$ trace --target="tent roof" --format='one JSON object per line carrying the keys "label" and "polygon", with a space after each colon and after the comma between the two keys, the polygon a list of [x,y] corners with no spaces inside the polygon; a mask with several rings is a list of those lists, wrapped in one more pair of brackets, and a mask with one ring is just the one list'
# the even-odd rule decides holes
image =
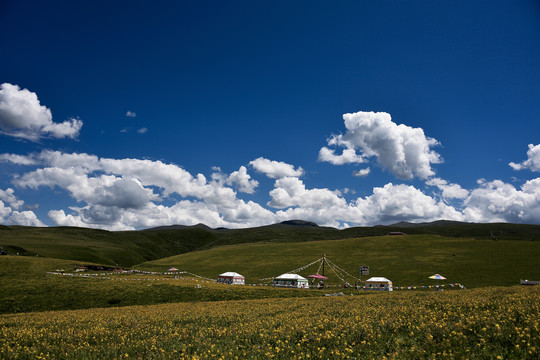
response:
{"label": "tent roof", "polygon": [[441,280],[445,280],[447,279],[443,276],[439,274],[435,274],[431,276],[428,278],[433,279]]}
{"label": "tent roof", "polygon": [[277,280],[302,280],[307,281],[307,279],[297,274],[293,274],[285,273],[287,274],[283,274],[278,277],[274,278]]}
{"label": "tent roof", "polygon": [[384,277],[373,277],[365,281],[368,282],[381,282],[386,283],[391,282],[390,280]]}
{"label": "tent roof", "polygon": [[219,275],[217,276],[224,277],[228,277],[245,278],[242,275],[235,272],[226,272]]}

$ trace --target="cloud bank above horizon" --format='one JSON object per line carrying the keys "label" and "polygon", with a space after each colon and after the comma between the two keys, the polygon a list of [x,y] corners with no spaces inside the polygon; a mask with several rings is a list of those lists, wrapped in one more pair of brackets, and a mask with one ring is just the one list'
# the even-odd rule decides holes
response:
{"label": "cloud bank above horizon", "polygon": [[[396,181],[373,187],[368,195],[351,199],[338,189],[307,187],[305,181],[306,171],[303,167],[259,156],[246,164],[237,164],[238,170],[224,174],[219,167],[213,167],[210,175],[193,174],[178,165],[157,160],[129,158],[110,158],[84,153],[47,150],[25,154],[0,153],[0,163],[12,168],[11,186],[0,190],[0,223],[36,226],[45,226],[43,221],[17,195],[17,191],[49,191],[67,194],[72,203],[67,207],[55,208],[53,204],[46,214],[54,225],[88,227],[115,230],[139,229],[172,224],[194,225],[200,222],[212,227],[238,228],[259,226],[294,219],[301,219],[339,228],[388,224],[400,221],[432,221],[442,219],[477,222],[493,222],[540,223],[540,177],[528,180],[520,187],[498,180],[478,179],[476,188],[468,189],[436,176],[434,165],[443,163],[442,156],[433,150],[441,142],[425,135],[423,129],[395,123],[387,112],[361,112],[343,114],[345,134],[331,136],[319,152],[318,160],[338,166],[363,166],[361,170],[355,170],[351,176],[364,178],[370,176],[372,167],[378,167],[395,177]],[[0,94],[0,127],[2,135],[36,141],[45,136],[76,138],[82,126],[82,120],[72,120],[59,124],[53,123],[51,111],[40,104],[36,94],[12,84],[3,84]],[[540,171],[540,146],[530,144],[526,161],[508,164],[515,170]],[[255,175],[274,181],[265,205],[246,198],[260,191],[260,182]],[[410,184],[411,179],[421,181],[422,189]],[[341,155],[335,152],[343,148]]]}
{"label": "cloud bank above horizon", "polygon": [[[276,179],[266,208],[252,201],[245,201],[239,197],[239,193],[253,193],[259,183],[249,175],[245,166],[230,174],[225,174],[215,168],[210,180],[202,174],[193,175],[177,165],[144,159],[122,159],[100,158],[94,155],[53,151],[45,151],[35,154],[29,154],[21,161],[22,155],[1,154],[0,161],[35,168],[13,177],[12,181],[15,188],[39,190],[49,189],[65,191],[79,205],[64,209],[51,209],[47,215],[57,225],[103,228],[113,230],[137,229],[170,224],[194,225],[202,222],[212,227],[229,227],[234,228],[259,226],[292,219],[305,219],[323,225],[341,228],[352,226],[365,226],[403,221],[431,221],[441,219],[480,222],[498,221],[524,223],[539,223],[540,209],[537,199],[540,194],[540,178],[528,180],[520,189],[499,180],[490,181],[479,180],[477,189],[467,190],[438,178],[431,179],[425,184],[440,189],[440,194],[428,194],[411,185],[390,183],[374,188],[371,195],[348,202],[340,191],[321,188],[307,188],[300,176],[284,176]],[[0,216],[4,223],[38,226],[44,225],[31,211],[19,211],[25,202],[17,198],[14,189],[0,190]],[[459,205],[449,205],[447,199],[459,200]],[[172,205],[164,205],[165,200],[172,201]]]}

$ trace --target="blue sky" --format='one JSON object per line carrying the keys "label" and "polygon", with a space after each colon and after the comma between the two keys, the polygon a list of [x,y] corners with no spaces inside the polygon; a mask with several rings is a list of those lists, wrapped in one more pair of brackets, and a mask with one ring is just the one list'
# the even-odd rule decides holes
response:
{"label": "blue sky", "polygon": [[0,223],[42,226],[70,225],[118,230],[147,228],[160,225],[205,223],[210,226],[241,227],[264,225],[290,219],[302,219],[337,227],[384,224],[402,221],[420,222],[441,219],[482,222],[502,221],[540,224],[540,4],[536,1],[353,1],[237,2],[207,1],[118,2],[8,1],[0,2],[0,19],[3,34],[0,38],[0,110]]}

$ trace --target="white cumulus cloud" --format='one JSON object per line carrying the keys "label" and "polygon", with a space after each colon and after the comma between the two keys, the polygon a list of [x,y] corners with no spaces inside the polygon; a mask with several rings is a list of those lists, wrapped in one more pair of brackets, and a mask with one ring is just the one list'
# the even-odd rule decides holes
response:
{"label": "white cumulus cloud", "polygon": [[400,179],[411,179],[415,178],[426,179],[435,174],[431,166],[442,161],[440,155],[431,148],[440,144],[437,140],[425,136],[424,131],[420,128],[414,128],[401,124],[397,124],[392,121],[390,114],[382,112],[358,112],[344,114],[343,118],[345,122],[346,133],[342,135],[335,135],[328,140],[328,146],[344,147],[345,151],[340,155],[335,155],[334,151],[326,147],[321,148],[318,159],[336,164],[360,163],[369,158],[374,157],[379,165],[393,174]]}
{"label": "white cumulus cloud", "polygon": [[516,163],[512,162],[508,164],[512,167],[512,168],[516,170],[529,169],[536,172],[540,172],[540,144],[535,146],[533,144],[529,144],[527,153],[528,159],[520,163]]}
{"label": "white cumulus cloud", "polygon": [[286,163],[271,160],[261,157],[260,157],[250,162],[250,165],[257,171],[263,173],[270,178],[277,179],[285,177],[297,177],[303,175],[303,170],[300,166],[295,170],[294,166]]}
{"label": "white cumulus cloud", "polygon": [[470,195],[465,201],[465,206],[464,213],[469,221],[478,222],[496,222],[529,223],[536,224],[540,223],[540,178],[536,178],[528,181],[519,189],[510,184],[504,182],[500,180],[495,180],[490,182],[483,180],[479,181],[479,187],[473,190]]}
{"label": "white cumulus cloud", "polygon": [[4,153],[5,154],[0,154],[0,161],[2,162],[6,162],[19,165],[35,165],[37,164],[35,160],[30,156],[26,156],[14,154],[10,154]]}
{"label": "white cumulus cloud", "polygon": [[356,171],[353,172],[353,175],[359,177],[364,177],[370,174],[371,170],[369,167],[367,168]]}
{"label": "white cumulus cloud", "polygon": [[464,216],[460,211],[438,199],[427,195],[412,186],[402,184],[396,185],[391,183],[373,189],[373,194],[348,203],[340,192],[327,189],[307,189],[300,179],[287,177],[275,181],[274,189],[270,192],[271,200],[268,205],[282,210],[277,211],[276,215],[280,221],[291,219],[303,219],[313,221],[321,225],[344,227],[352,225],[363,226],[382,224],[388,224],[400,221],[432,221],[440,219],[463,220]]}
{"label": "white cumulus cloud", "polygon": [[25,226],[43,227],[45,226],[37,217],[34,212],[26,210],[28,211],[13,211],[13,212],[7,221],[9,224]]}
{"label": "white cumulus cloud", "polygon": [[[215,167],[209,179],[204,174],[192,174],[178,165],[145,159],[124,159],[102,158],[91,154],[45,151],[28,155],[0,154],[0,161],[16,164],[27,171],[12,176],[13,186],[29,189],[63,191],[73,199],[73,205],[67,208],[47,209],[49,217],[56,225],[82,226],[116,230],[138,229],[163,225],[204,223],[212,227],[234,228],[259,226],[294,219],[313,221],[320,225],[339,227],[391,224],[400,221],[423,222],[445,219],[461,221],[490,222],[540,223],[540,178],[530,180],[519,187],[497,180],[492,181],[480,180],[475,189],[464,189],[459,185],[437,177],[429,177],[425,184],[437,188],[429,194],[411,185],[390,183],[373,189],[370,194],[359,197],[350,189],[309,188],[300,177],[304,171],[292,165],[263,158],[253,160],[250,164],[256,171],[275,179],[265,206],[239,198],[240,193],[253,194],[259,183],[248,172],[248,167],[240,166],[238,170],[228,174]],[[23,211],[24,202],[16,197],[12,187],[0,191],[0,222],[8,224],[42,224],[32,211]],[[357,177],[369,173],[370,168],[358,171]]]}
{"label": "white cumulus cloud", "polygon": [[[133,229],[174,223],[192,225],[202,222],[213,227],[235,227],[264,225],[274,222],[275,215],[254,202],[247,202],[238,198],[235,189],[251,194],[259,183],[247,174],[247,169],[243,166],[237,171],[210,181],[202,174],[193,175],[176,165],[151,160],[102,158],[87,154],[71,154],[54,151],[44,151],[40,153],[28,155],[27,160],[37,164],[38,168],[14,177],[13,182],[16,186],[33,189],[49,188],[65,190],[78,204],[67,209],[54,209],[49,211],[48,216],[58,225],[83,226],[119,230]],[[6,156],[6,161],[10,160],[21,162],[21,158]],[[167,206],[159,204],[165,199],[174,204]]]}
{"label": "white cumulus cloud", "polygon": [[0,133],[10,136],[29,140],[36,141],[43,137],[65,138],[63,137],[76,138],[83,124],[82,120],[73,118],[60,123],[56,123],[52,121],[52,115],[50,110],[46,107],[41,105],[39,100],[36,94],[26,89],[21,89],[16,85],[5,83],[0,86]]}
{"label": "white cumulus cloud", "polygon": [[363,163],[367,161],[364,157],[357,154],[355,149],[352,148],[344,149],[341,155],[336,155],[334,150],[326,147],[322,147],[319,152],[319,161],[329,162],[335,165],[342,165],[352,163]]}
{"label": "white cumulus cloud", "polygon": [[426,185],[434,186],[438,188],[442,191],[442,197],[446,199],[463,199],[467,198],[469,194],[469,190],[463,189],[459,184],[449,184],[446,180],[438,178],[432,178],[426,181]]}
{"label": "white cumulus cloud", "polygon": [[[64,210],[52,210],[48,212],[49,218],[57,225],[61,226],[82,227],[92,227],[99,228],[99,226],[91,226],[94,224],[89,224],[84,222],[81,217],[76,215],[66,214]],[[120,227],[120,228],[112,226],[103,227],[112,230],[132,230],[135,228],[127,227]]]}
{"label": "white cumulus cloud", "polygon": [[25,210],[27,211],[21,211],[22,206],[25,205],[23,201],[18,199],[14,194],[14,190],[10,188],[4,190],[0,189],[0,223],[8,225],[35,226],[40,227],[45,226],[37,217],[33,211]]}
{"label": "white cumulus cloud", "polygon": [[212,179],[222,184],[232,186],[238,191],[244,193],[253,194],[259,183],[257,180],[251,178],[251,176],[247,173],[247,169],[245,166],[241,166],[238,170],[233,172],[229,175],[223,174],[218,166],[214,168],[215,171],[212,175]]}
{"label": "white cumulus cloud", "polygon": [[437,199],[429,196],[412,186],[401,184],[395,185],[391,183],[373,189],[373,194],[365,198],[360,198],[356,200],[355,204],[363,216],[363,223],[368,224],[376,224],[378,223],[387,224],[399,221],[432,221],[440,219],[463,220],[463,216],[459,211]]}
{"label": "white cumulus cloud", "polygon": [[3,201],[1,199],[0,202],[0,222],[4,223],[5,220],[4,219],[10,215],[12,211],[10,207],[5,205]]}
{"label": "white cumulus cloud", "polygon": [[346,201],[340,196],[340,191],[333,191],[326,189],[307,189],[302,181],[295,177],[285,177],[275,181],[274,189],[270,192],[271,200],[268,205],[275,208],[283,208],[296,206],[300,207],[315,208],[321,209],[335,206],[346,207]]}
{"label": "white cumulus cloud", "polygon": [[5,190],[0,189],[0,200],[1,200],[9,204],[10,207],[16,210],[17,210],[21,209],[24,204],[24,201],[17,199],[17,198],[14,194],[14,190],[11,188],[9,188]]}

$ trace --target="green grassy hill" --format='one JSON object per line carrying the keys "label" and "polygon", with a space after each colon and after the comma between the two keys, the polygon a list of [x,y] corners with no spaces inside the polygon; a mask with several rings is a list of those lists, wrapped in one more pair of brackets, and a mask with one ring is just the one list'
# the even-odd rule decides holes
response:
{"label": "green grassy hill", "polygon": [[[235,271],[244,275],[247,282],[256,283],[262,278],[276,276],[308,264],[321,257],[325,253],[330,260],[353,276],[357,276],[360,264],[370,266],[370,276],[383,276],[392,280],[395,286],[409,286],[437,284],[427,277],[437,272],[447,277],[449,282],[461,283],[468,287],[491,286],[498,285],[505,286],[518,284],[520,279],[540,279],[540,242],[516,240],[481,240],[469,238],[454,238],[435,235],[408,235],[404,236],[386,236],[366,237],[338,240],[286,243],[260,243],[224,246],[204,251],[198,251],[144,263],[136,267],[141,269],[161,271],[171,266],[209,277],[216,278],[219,273],[227,271]],[[326,273],[331,283],[338,284],[342,281],[326,266]],[[299,273],[305,276],[314,273],[318,270],[316,265]],[[345,279],[354,284],[355,278]]]}
{"label": "green grassy hill", "polygon": [[[269,287],[236,286],[217,284],[198,280],[175,280],[173,276],[118,275],[116,280],[110,279],[96,279],[46,274],[51,271],[62,270],[73,272],[74,268],[81,263],[68,260],[25,256],[0,256],[0,314],[39,311],[83,309],[183,302],[214,301],[293,297],[320,296],[320,291],[304,292],[292,289],[276,289]],[[203,285],[199,288],[195,285]]]}
{"label": "green grassy hill", "polygon": [[[513,240],[517,240],[540,241],[540,225],[517,224],[501,223],[467,223],[441,220],[429,223],[416,224],[403,222],[391,226],[381,227],[388,231],[401,231],[410,234],[430,234],[454,237],[460,237],[482,239]],[[354,234],[357,228],[344,230],[344,234],[350,231]],[[370,228],[363,228],[368,231]],[[376,229],[380,227],[375,227],[371,229]]]}
{"label": "green grassy hill", "polygon": [[[153,304],[167,302],[221,300],[300,296],[321,296],[317,291],[280,290],[269,287],[226,287],[219,285],[205,285],[203,289],[195,289],[194,285],[178,282],[160,282],[96,280],[46,275],[48,271],[59,269],[73,271],[77,264],[89,263],[129,267],[145,270],[164,271],[171,266],[214,279],[224,271],[236,271],[246,276],[247,283],[263,283],[259,279],[279,275],[315,261],[325,253],[329,259],[353,276],[343,279],[353,284],[360,264],[370,266],[370,276],[383,276],[392,280],[395,286],[417,286],[438,284],[427,277],[437,272],[449,278],[443,283],[460,283],[468,287],[505,286],[518,284],[520,279],[540,280],[540,242],[536,236],[539,226],[500,224],[483,225],[450,223],[392,227],[359,228],[340,230],[309,225],[285,224],[242,230],[213,230],[200,227],[155,229],[142,231],[118,232],[64,227],[48,228],[0,227],[0,245],[13,256],[0,256],[0,313]],[[327,265],[325,273],[329,278],[328,284],[339,285],[343,282]],[[305,276],[322,270],[315,265],[299,273]],[[403,231],[410,235],[386,236],[389,231]],[[490,236],[497,231],[499,236],[496,241]],[[341,291],[331,287],[330,292]]]}
{"label": "green grassy hill", "polygon": [[25,227],[5,227],[0,229],[0,245],[11,255],[26,255],[75,260],[127,267],[146,261],[192,251],[217,240],[211,232],[197,228],[191,228],[180,230],[140,231],[114,232],[92,229],[68,227],[35,228]]}
{"label": "green grassy hill", "polygon": [[128,267],[144,262],[198,250],[204,250],[226,245],[267,242],[287,243],[369,237],[386,235],[390,232],[404,232],[411,235],[426,234],[460,238],[491,239],[495,236],[498,240],[529,241],[540,241],[540,225],[494,224],[472,224],[441,221],[427,224],[416,224],[402,223],[391,226],[357,227],[344,230],[317,226],[311,222],[291,221],[285,223],[247,229],[211,229],[203,226],[187,227],[174,226],[138,231],[113,232],[101,230],[69,227],[37,228],[10,226],[0,226],[0,246],[13,255],[26,255],[68,259]]}

